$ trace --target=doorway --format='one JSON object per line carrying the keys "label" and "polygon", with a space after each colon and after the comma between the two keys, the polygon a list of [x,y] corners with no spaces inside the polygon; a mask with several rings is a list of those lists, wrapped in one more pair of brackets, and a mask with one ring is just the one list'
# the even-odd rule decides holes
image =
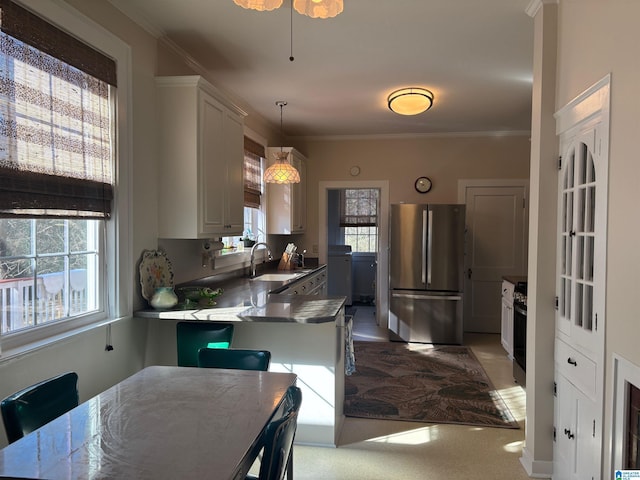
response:
{"label": "doorway", "polygon": [[506,275],[526,275],[527,270],[528,206],[528,180],[460,180],[459,185],[459,203],[466,204],[466,247],[464,293],[464,332],[501,333],[501,287],[502,277]]}
{"label": "doorway", "polygon": [[331,217],[335,211],[335,196],[332,191],[376,189],[378,195],[377,242],[378,247],[376,256],[369,258],[364,254],[361,259],[357,254],[353,261],[361,263],[357,267],[370,271],[370,276],[367,281],[366,274],[362,276],[362,287],[355,283],[354,296],[357,302],[360,298],[358,288],[364,288],[366,292],[368,282],[374,281],[374,297],[371,302],[375,304],[376,324],[381,327],[386,328],[388,323],[388,217],[389,193],[388,181],[336,181],[332,182],[319,182],[319,244],[318,253],[320,263],[328,263],[329,253],[329,246],[341,241],[336,235],[335,229],[330,227]]}

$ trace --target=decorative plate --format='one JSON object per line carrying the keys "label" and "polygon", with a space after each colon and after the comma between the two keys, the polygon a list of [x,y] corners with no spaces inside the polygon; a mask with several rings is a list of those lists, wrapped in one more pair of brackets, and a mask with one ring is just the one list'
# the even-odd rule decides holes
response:
{"label": "decorative plate", "polygon": [[174,275],[172,269],[171,263],[164,252],[153,250],[145,250],[142,255],[139,268],[141,291],[142,295],[145,300],[149,301],[158,287],[170,286],[174,287]]}

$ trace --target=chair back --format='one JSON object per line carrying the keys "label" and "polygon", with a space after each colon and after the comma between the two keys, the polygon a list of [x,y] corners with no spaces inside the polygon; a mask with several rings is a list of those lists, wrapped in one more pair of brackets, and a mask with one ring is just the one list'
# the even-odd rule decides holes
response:
{"label": "chair back", "polygon": [[259,480],[283,480],[287,467],[292,457],[292,449],[297,427],[297,419],[302,399],[301,389],[295,386],[291,386],[287,391],[284,402],[288,408],[282,417],[272,421],[267,427],[265,435],[264,453],[261,463],[259,473]]}
{"label": "chair back", "polygon": [[201,348],[198,353],[198,366],[208,368],[220,368],[267,371],[270,363],[271,355],[270,351],[260,350],[236,349],[221,349]]}
{"label": "chair back", "polygon": [[8,441],[12,443],[65,413],[78,406],[79,398],[77,386],[78,376],[75,372],[69,372],[35,384],[11,395],[0,402],[0,408]]}
{"label": "chair back", "polygon": [[178,323],[176,327],[177,347],[177,366],[198,367],[198,352],[200,348],[229,348],[233,335],[233,325],[226,323],[216,323],[204,321],[200,321],[192,322],[187,321]]}

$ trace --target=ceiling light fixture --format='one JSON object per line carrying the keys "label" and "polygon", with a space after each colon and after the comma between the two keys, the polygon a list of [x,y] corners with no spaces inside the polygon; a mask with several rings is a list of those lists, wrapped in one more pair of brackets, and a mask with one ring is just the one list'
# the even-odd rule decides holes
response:
{"label": "ceiling light fixture", "polygon": [[299,13],[314,18],[319,18],[323,19],[335,17],[343,11],[343,0],[294,0],[293,3],[294,9]]}
{"label": "ceiling light fixture", "polygon": [[[343,0],[292,0],[292,7],[299,13],[310,17],[323,19],[335,17],[342,12],[344,7]],[[270,11],[278,8],[283,5],[283,0],[233,0],[235,4],[244,8],[260,11]]]}
{"label": "ceiling light fixture", "polygon": [[[274,164],[268,167],[264,174],[264,179],[265,183],[287,184],[298,183],[300,182],[300,175],[296,168],[287,161],[288,153],[283,151],[282,145],[279,152],[274,153],[276,160]],[[281,138],[283,134],[283,122],[282,117],[283,111],[283,107],[287,105],[287,101],[277,101],[276,105],[280,107],[280,122]]]}
{"label": "ceiling light fixture", "polygon": [[260,11],[270,11],[279,8],[282,4],[284,0],[233,0],[235,4],[242,7],[246,9],[250,9]]}
{"label": "ceiling light fixture", "polygon": [[405,115],[415,115],[424,112],[431,108],[434,96],[432,92],[423,88],[413,87],[396,90],[388,96],[388,106],[390,110],[398,114]]}

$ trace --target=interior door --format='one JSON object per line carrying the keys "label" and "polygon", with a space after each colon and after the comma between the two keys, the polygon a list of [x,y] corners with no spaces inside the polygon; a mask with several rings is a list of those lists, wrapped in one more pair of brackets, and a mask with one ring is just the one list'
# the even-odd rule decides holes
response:
{"label": "interior door", "polygon": [[466,186],[465,191],[467,237],[466,260],[466,273],[464,281],[464,332],[501,333],[501,285],[503,275],[526,275],[527,230],[526,225],[526,185],[506,185],[504,186]]}

